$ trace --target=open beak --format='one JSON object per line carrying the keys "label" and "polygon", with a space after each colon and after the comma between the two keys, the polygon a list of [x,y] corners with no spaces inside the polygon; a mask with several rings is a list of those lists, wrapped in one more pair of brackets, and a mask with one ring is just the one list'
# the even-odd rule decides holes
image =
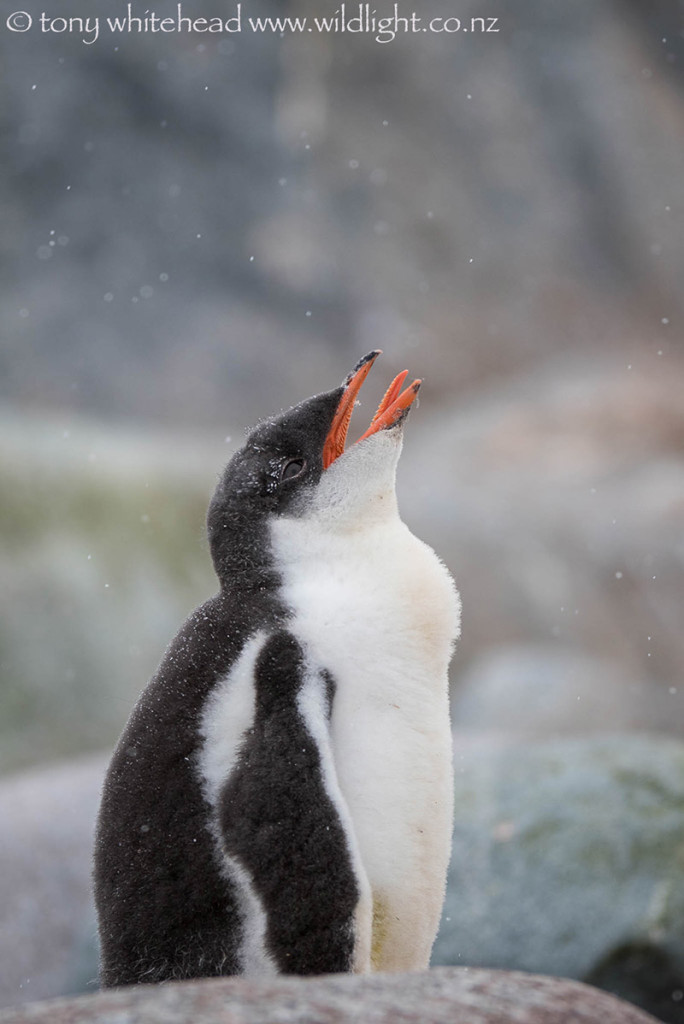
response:
{"label": "open beak", "polygon": [[[323,453],[323,466],[326,470],[344,451],[350,421],[355,402],[362,385],[381,350],[375,350],[362,358],[345,382],[344,390],[324,444]],[[376,432],[396,425],[404,416],[417,395],[422,382],[419,378],[402,392],[402,386],[408,373],[405,369],[394,379],[387,390],[374,416],[368,429],[359,440],[364,440]]]}

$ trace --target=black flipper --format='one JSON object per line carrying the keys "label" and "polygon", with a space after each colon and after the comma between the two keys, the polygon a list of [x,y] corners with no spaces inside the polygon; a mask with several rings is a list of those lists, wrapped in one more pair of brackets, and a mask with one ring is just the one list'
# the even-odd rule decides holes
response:
{"label": "black flipper", "polygon": [[[360,895],[347,839],[336,808],[325,787],[320,753],[296,701],[305,681],[304,656],[298,641],[284,630],[273,634],[261,651],[255,667],[256,710],[253,728],[243,744],[237,765],[219,797],[219,820],[226,852],[247,870],[267,918],[266,947],[281,972],[297,974],[314,974],[351,971],[354,948],[354,912]],[[318,679],[326,708],[334,682],[326,672]]]}

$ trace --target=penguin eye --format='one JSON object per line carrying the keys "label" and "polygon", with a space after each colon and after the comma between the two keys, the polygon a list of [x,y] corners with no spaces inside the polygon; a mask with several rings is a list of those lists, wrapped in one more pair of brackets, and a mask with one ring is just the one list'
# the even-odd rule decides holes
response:
{"label": "penguin eye", "polygon": [[302,459],[292,459],[285,463],[281,472],[281,481],[292,479],[300,476],[306,470],[306,460]]}

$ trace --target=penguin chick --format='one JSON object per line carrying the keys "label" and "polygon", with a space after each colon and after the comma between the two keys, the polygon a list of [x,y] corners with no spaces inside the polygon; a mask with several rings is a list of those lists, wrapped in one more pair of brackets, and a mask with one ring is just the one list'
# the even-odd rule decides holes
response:
{"label": "penguin chick", "polygon": [[442,908],[452,829],[452,773],[446,668],[459,630],[460,603],[451,577],[432,550],[412,535],[398,516],[394,476],[402,444],[402,427],[421,382],[402,390],[406,372],[393,381],[364,437],[345,451],[348,423],[359,390],[378,351],[363,358],[343,385],[256,427],[221,477],[208,512],[208,539],[221,590],[187,619],[134,709],[107,770],[97,828],[94,875],[101,948],[101,983],[106,986],[228,974],[309,974],[426,968]]}

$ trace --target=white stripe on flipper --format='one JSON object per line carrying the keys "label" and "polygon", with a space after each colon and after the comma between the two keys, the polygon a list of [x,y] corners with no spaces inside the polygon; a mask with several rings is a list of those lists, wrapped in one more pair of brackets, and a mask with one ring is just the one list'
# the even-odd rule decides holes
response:
{"label": "white stripe on flipper", "polygon": [[278,974],[278,968],[266,949],[267,918],[249,872],[239,859],[226,853],[218,821],[218,804],[221,791],[235,767],[240,748],[247,732],[254,725],[256,696],[255,669],[257,660],[268,635],[261,630],[248,640],[237,660],[227,675],[215,685],[204,707],[199,730],[202,742],[197,759],[203,795],[212,809],[209,826],[217,851],[217,859],[224,876],[235,889],[243,930],[242,944],[239,953],[241,972],[246,975]]}
{"label": "white stripe on flipper", "polygon": [[215,684],[203,709],[199,731],[203,741],[198,758],[198,763],[202,778],[203,794],[212,807],[216,807],[221,790],[233,770],[241,744],[247,731],[254,724],[256,695],[255,678],[255,668],[259,653],[266,641],[266,632],[259,631],[247,641],[242,651],[226,676]]}
{"label": "white stripe on flipper", "polygon": [[356,839],[352,820],[337,779],[329,733],[327,688],[325,680],[320,672],[307,668],[304,682],[297,696],[297,706],[308,731],[315,743],[320,756],[322,780],[326,792],[337,814],[345,836],[354,874],[359,890],[359,897],[354,916],[354,946],[353,969],[355,973],[366,973],[370,971],[370,963],[372,928],[372,895]]}

